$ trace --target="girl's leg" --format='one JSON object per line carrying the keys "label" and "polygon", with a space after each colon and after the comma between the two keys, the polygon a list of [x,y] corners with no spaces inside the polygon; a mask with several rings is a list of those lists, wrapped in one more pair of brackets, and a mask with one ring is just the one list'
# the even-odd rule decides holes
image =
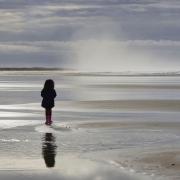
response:
{"label": "girl's leg", "polygon": [[48,109],[45,109],[45,112],[46,120],[45,124],[48,125]]}
{"label": "girl's leg", "polygon": [[52,111],[53,110],[49,109],[48,121],[50,125],[52,124],[52,120],[51,119],[52,115]]}
{"label": "girl's leg", "polygon": [[47,125],[51,125],[52,122],[51,119],[52,110],[50,109],[46,109],[46,123]]}

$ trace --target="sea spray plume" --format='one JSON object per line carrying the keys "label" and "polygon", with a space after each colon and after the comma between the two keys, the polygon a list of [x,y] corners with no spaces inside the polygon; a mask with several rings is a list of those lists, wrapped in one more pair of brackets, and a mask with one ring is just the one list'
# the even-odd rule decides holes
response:
{"label": "sea spray plume", "polygon": [[90,71],[103,72],[101,71],[115,72],[133,70],[140,70],[144,68],[144,66],[150,67],[151,61],[151,56],[141,48],[134,46],[130,43],[124,40],[124,35],[121,31],[121,27],[114,22],[109,23],[101,22],[101,23],[97,21],[97,25],[96,26],[92,24],[85,28],[74,34],[74,38],[75,44],[73,45],[77,63],[75,67],[81,71]]}
{"label": "sea spray plume", "polygon": [[115,72],[124,71],[139,71],[143,70],[145,65],[148,67],[151,67],[150,55],[144,53],[143,51],[141,52],[133,48],[123,44],[122,42],[107,40],[100,40],[102,41],[94,40],[86,40],[80,41],[76,44],[75,50],[77,54],[77,62],[76,68],[83,71],[93,71],[100,72],[104,71],[108,72],[112,72],[117,71]]}

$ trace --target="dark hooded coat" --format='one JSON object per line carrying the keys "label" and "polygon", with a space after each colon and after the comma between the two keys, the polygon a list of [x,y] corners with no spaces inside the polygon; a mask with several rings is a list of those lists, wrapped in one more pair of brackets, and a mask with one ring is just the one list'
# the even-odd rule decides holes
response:
{"label": "dark hooded coat", "polygon": [[41,91],[41,95],[43,98],[41,106],[47,109],[49,108],[49,109],[54,107],[54,99],[56,96],[56,91],[53,89],[44,89]]}

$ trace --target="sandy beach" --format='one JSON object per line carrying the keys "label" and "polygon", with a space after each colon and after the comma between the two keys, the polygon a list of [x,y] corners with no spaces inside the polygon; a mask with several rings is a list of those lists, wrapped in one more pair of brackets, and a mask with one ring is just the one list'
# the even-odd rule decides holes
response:
{"label": "sandy beach", "polygon": [[180,122],[88,122],[86,123],[81,123],[78,125],[76,126],[79,128],[111,128],[128,129],[140,129],[160,130],[158,131],[165,129],[174,129],[179,130],[180,128]]}
{"label": "sandy beach", "polygon": [[0,107],[0,176],[3,180],[20,179],[39,180],[58,179],[69,180],[73,179],[92,180],[117,180],[121,179],[126,180],[176,180],[180,178],[179,174],[180,162],[179,142],[180,136],[180,116],[179,112],[180,102],[180,94],[178,85],[180,81],[179,76],[171,77],[149,77],[102,76],[74,75],[66,73],[51,72],[51,77],[56,83],[55,87],[58,95],[56,99],[56,104],[53,110],[53,123],[52,127],[44,126],[44,111],[40,105],[41,101],[40,92],[45,79],[49,78],[49,72],[19,72],[2,72],[0,78],[0,96],[1,100]]}
{"label": "sandy beach", "polygon": [[[119,150],[119,152],[115,150],[112,154],[112,152],[105,153],[105,157],[108,153],[112,155],[111,158],[114,159],[114,164],[121,167],[133,170],[137,172],[140,172],[144,174],[155,175],[164,176],[164,178],[171,179],[175,180],[180,178],[179,172],[180,170],[180,157],[179,144],[173,146],[168,146],[168,144],[164,144],[163,146],[158,146],[153,148],[151,147],[145,147],[142,149],[134,149],[133,153],[131,150],[128,152],[123,150],[123,151]],[[139,129],[148,131],[149,130],[155,131],[170,130],[178,130],[179,132],[180,126],[180,122],[124,122],[93,122],[95,123],[90,122],[88,123],[81,123],[77,126],[80,128],[87,128],[85,129],[94,128],[117,128],[120,130],[124,129],[122,130],[128,129],[129,131],[132,130]]]}

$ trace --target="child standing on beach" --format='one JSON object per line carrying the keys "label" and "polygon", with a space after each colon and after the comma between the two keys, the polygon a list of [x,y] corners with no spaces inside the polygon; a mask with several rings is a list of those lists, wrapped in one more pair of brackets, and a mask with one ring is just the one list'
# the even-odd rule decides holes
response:
{"label": "child standing on beach", "polygon": [[54,100],[56,96],[56,92],[54,88],[54,81],[50,79],[49,79],[45,81],[44,87],[41,92],[41,95],[43,99],[42,102],[41,106],[44,108],[45,108],[46,121],[45,124],[47,125],[51,125],[52,123],[52,118],[51,120],[52,113],[52,109],[54,106]]}

